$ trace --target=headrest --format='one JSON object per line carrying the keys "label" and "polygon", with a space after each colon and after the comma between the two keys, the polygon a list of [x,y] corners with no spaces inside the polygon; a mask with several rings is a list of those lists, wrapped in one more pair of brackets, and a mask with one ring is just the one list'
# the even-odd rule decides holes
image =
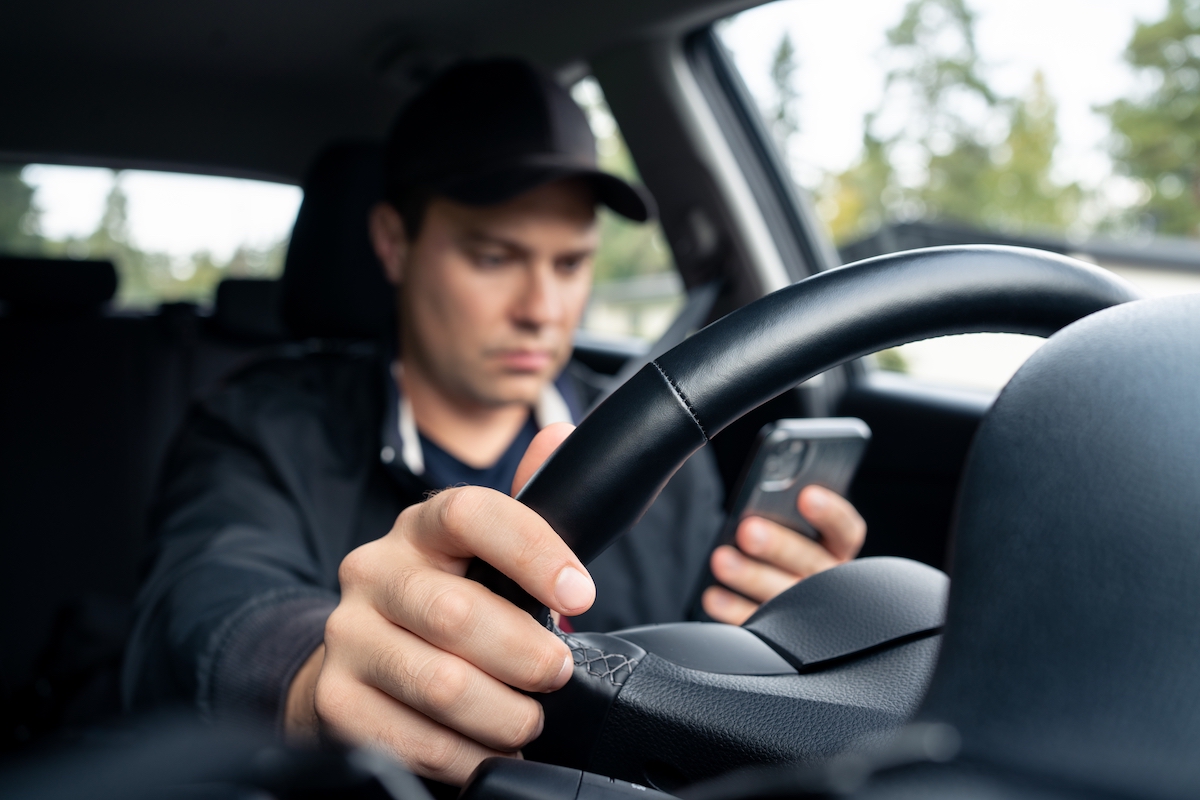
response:
{"label": "headrest", "polygon": [[980,427],[965,471],[955,530],[951,596],[940,660],[921,717],[952,723],[961,734],[964,758],[1121,795],[1149,797],[1200,795],[1200,690],[1200,401],[1200,295],[1136,301],[1093,314],[1055,334],[1013,377]]}
{"label": "headrest", "polygon": [[117,286],[117,276],[113,264],[108,261],[77,261],[73,260],[0,256],[0,299],[11,313],[26,315],[46,315],[83,314],[96,311],[114,296]]}
{"label": "headrest", "polygon": [[280,281],[266,279],[228,278],[219,282],[211,321],[214,327],[221,333],[232,338],[255,342],[281,341],[287,338],[280,311]]}
{"label": "headrest", "polygon": [[368,215],[371,208],[384,197],[383,146],[369,143],[344,143],[331,146],[320,155],[311,168],[304,185],[304,196],[292,233],[282,279],[282,317],[290,333],[295,337],[381,338],[394,333],[394,288],[386,282],[368,237]]}

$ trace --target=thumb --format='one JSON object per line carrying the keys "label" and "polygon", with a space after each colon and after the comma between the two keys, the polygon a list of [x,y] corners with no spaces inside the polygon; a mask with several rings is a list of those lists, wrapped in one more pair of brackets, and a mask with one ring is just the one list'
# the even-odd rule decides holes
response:
{"label": "thumb", "polygon": [[518,466],[514,477],[511,494],[515,496],[524,486],[542,464],[574,430],[576,426],[563,422],[550,424],[540,431],[531,442]]}

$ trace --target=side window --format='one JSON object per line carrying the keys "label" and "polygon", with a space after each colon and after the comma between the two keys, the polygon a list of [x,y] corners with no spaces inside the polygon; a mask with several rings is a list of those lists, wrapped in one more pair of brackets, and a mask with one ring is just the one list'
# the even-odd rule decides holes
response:
{"label": "side window", "polygon": [[[632,223],[605,209],[600,210],[601,241],[595,265],[595,283],[582,326],[587,333],[603,337],[640,339],[649,343],[657,340],[673,320],[683,304],[685,292],[659,224],[655,221],[643,224]],[[602,168],[634,182],[640,181],[631,156],[605,100],[599,84],[593,78],[586,78],[573,85],[572,96],[586,111],[598,144],[599,158]]]}
{"label": "side window", "polygon": [[112,259],[118,271],[119,283],[115,306],[126,309],[148,309],[165,302],[184,301],[210,305],[218,282],[225,277],[279,277],[288,240],[302,194],[298,187],[258,181],[135,170],[115,171],[105,169],[33,164],[0,166],[0,253],[33,256]]}
{"label": "side window", "polygon": [[[716,31],[754,97],[796,182],[807,191],[845,262],[915,247],[978,242],[1023,245],[1066,253],[1117,272],[1151,295],[1200,291],[1200,5],[1189,0],[1113,0],[1099,7],[1087,0],[864,0],[854,3],[781,0],[723,20]],[[944,384],[999,388],[1041,342],[1033,337],[979,334],[910,344],[869,358],[869,366]],[[1078,31],[1065,46],[1062,31]]]}

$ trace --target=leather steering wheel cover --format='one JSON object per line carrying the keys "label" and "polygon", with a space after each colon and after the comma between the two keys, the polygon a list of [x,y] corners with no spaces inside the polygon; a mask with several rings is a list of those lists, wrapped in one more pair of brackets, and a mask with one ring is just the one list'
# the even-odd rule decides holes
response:
{"label": "leather steering wheel cover", "polygon": [[[628,530],[687,458],[736,417],[803,380],[853,358],[896,344],[947,334],[986,331],[1048,334],[1092,312],[1137,298],[1130,286],[1108,273],[1061,256],[1018,248],[970,247],[924,250],[879,258],[824,273],[777,292],[718,321],[646,367],[599,406],[544,464],[518,497],[543,516],[586,563]],[[721,741],[729,767],[787,756],[783,752],[767,757],[737,712],[724,714],[737,731],[713,732],[707,705],[700,724],[692,701],[676,702],[693,672],[647,654],[609,702],[610,688],[582,686],[599,680],[577,664],[573,681],[588,699],[547,704],[544,738],[579,721],[581,710],[603,721],[599,740],[578,741],[557,759],[608,772],[622,761],[641,763],[661,742],[677,742],[683,749],[666,758],[688,766],[684,774],[703,777],[718,766],[711,744]],[[860,715],[841,705],[820,723],[813,708],[788,712],[803,723],[789,734],[793,758],[816,756],[846,744],[838,736],[885,729],[910,715],[937,649],[930,622],[896,619],[894,646],[877,650],[878,635],[828,640],[812,664],[840,664],[793,687],[796,703],[824,677],[835,682],[839,698],[857,680],[873,687]],[[723,696],[732,708],[746,708],[747,698],[766,697],[767,704],[755,714],[779,713],[783,677],[702,676],[706,703]],[[537,604],[514,583],[480,563],[491,589],[538,614]],[[890,711],[876,706],[880,676],[911,681],[885,694],[899,705]],[[841,663],[853,651],[867,656]]]}
{"label": "leather steering wheel cover", "polygon": [[[1047,335],[1093,312],[1138,298],[1132,286],[1104,270],[1063,256],[1025,248],[993,246],[958,246],[910,251],[871,259],[815,275],[758,300],[713,323],[647,366],[592,412],[543,465],[517,497],[544,517],[585,563],[596,557],[639,519],[677,469],[710,438],[741,415],[804,380],[857,357],[900,344],[944,335],[984,331]],[[488,581],[493,590],[528,606],[518,587]]]}
{"label": "leather steering wheel cover", "polygon": [[1068,257],[1026,248],[981,245],[931,248],[883,256],[821,273],[770,295],[718,321],[660,358],[658,363],[696,413],[710,437],[752,409],[810,377],[849,360],[912,341],[959,333],[1002,332],[1047,336],[1088,314],[1137,298],[1136,290],[1109,272]]}

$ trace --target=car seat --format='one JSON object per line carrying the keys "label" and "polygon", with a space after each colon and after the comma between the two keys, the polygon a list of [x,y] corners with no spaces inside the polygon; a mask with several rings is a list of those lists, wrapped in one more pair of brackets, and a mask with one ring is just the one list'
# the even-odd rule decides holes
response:
{"label": "car seat", "polygon": [[[103,313],[118,284],[111,262],[0,258],[0,297],[6,308],[0,323],[0,509],[0,640],[5,643],[0,666],[3,706],[0,748],[11,746],[61,722],[60,694],[69,685],[89,680],[90,671],[119,657],[125,605],[136,585],[144,517],[157,463],[187,402],[187,390],[173,316],[121,315]],[[81,647],[63,653],[64,642],[73,641]],[[54,638],[56,655],[45,652]]]}
{"label": "car seat", "polygon": [[0,666],[0,752],[76,721],[81,725],[118,710],[115,680],[132,598],[139,582],[149,506],[159,468],[173,434],[193,400],[214,390],[227,375],[289,338],[377,338],[393,330],[392,289],[385,283],[367,236],[367,211],[382,198],[382,146],[340,143],[321,153],[310,170],[281,281],[225,280],[219,288],[211,317],[198,316],[192,303],[166,304],[157,313],[113,312],[108,308],[119,283],[111,262],[0,257],[0,442],[0,640],[6,643]]}
{"label": "car seat", "polygon": [[381,339],[394,333],[393,288],[386,282],[368,236],[368,216],[372,207],[384,198],[383,146],[370,143],[341,143],[330,146],[317,157],[305,180],[304,198],[296,220],[281,282],[281,303],[284,323],[292,337]]}

